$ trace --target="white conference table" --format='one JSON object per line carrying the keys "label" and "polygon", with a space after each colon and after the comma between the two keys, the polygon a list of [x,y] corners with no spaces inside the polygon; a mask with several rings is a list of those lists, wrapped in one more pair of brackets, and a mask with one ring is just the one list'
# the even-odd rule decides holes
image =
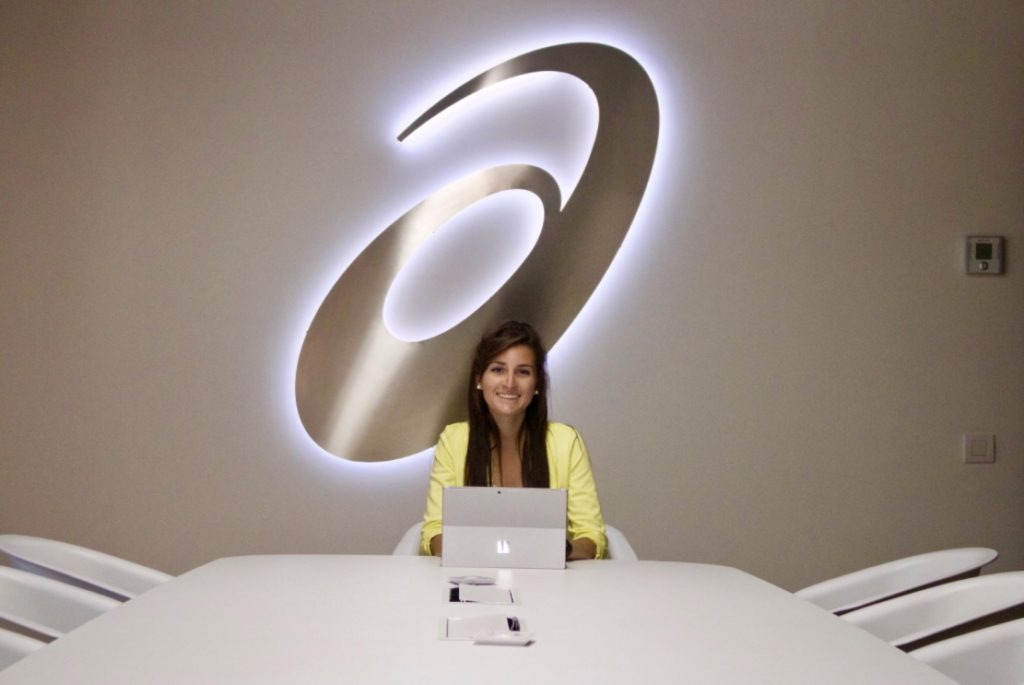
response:
{"label": "white conference table", "polygon": [[[925,684],[954,682],[858,628],[766,582],[733,568],[689,563],[645,561],[573,561],[565,571],[441,568],[437,559],[420,557],[287,555],[224,558],[200,567],[109,611],[0,673],[0,685],[69,683],[113,685],[391,683],[644,683]],[[438,639],[439,625],[445,617],[504,612],[519,616],[537,640],[527,647],[479,645]],[[447,577],[469,573],[495,575],[518,593],[519,604],[502,606],[445,603]]]}

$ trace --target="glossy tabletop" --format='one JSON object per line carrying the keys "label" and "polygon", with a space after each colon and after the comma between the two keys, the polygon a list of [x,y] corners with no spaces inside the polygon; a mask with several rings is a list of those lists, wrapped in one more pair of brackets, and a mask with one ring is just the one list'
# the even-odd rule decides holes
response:
{"label": "glossy tabletop", "polygon": [[[549,682],[624,683],[893,683],[951,683],[947,678],[866,632],[785,591],[741,571],[721,566],[657,561],[573,561],[566,570],[471,570],[442,568],[434,558],[379,556],[253,556],[220,559],[191,571],[120,606],[0,673],[0,685],[70,683],[116,685],[206,683],[511,683],[532,685]],[[503,612],[518,616],[537,639],[527,647],[477,645],[439,639],[439,624],[447,617]],[[446,603],[447,578],[471,572],[493,575],[514,589],[520,602],[510,607]]]}

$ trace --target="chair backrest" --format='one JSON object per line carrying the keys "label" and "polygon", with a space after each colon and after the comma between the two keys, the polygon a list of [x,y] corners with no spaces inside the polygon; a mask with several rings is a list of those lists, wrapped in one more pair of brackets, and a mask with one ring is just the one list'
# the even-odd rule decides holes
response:
{"label": "chair backrest", "polygon": [[0,536],[0,550],[10,558],[11,565],[16,568],[91,590],[122,601],[133,597],[171,579],[170,575],[108,554],[63,542],[38,537],[8,534]]}
{"label": "chair backrest", "polygon": [[0,627],[0,671],[45,645],[42,641],[4,629]]}
{"label": "chair backrest", "polygon": [[979,576],[948,583],[891,599],[844,614],[842,618],[897,646],[906,645],[970,621],[1018,606],[1024,605],[1024,571]]}
{"label": "chair backrest", "polygon": [[995,550],[986,548],[958,548],[922,554],[889,562],[824,581],[797,591],[796,595],[832,612],[841,613],[940,582],[977,573],[980,568],[994,560],[999,555]]}
{"label": "chair backrest", "polygon": [[392,555],[399,556],[414,556],[419,554],[422,522],[418,522],[409,527],[393,550]]}
{"label": "chair backrest", "polygon": [[618,561],[637,561],[638,557],[624,535],[616,528],[606,523],[605,528],[607,543],[606,558]]}
{"label": "chair backrest", "polygon": [[910,655],[924,662],[958,682],[985,685],[1024,682],[1024,619],[1018,619],[938,642],[910,652]]}
{"label": "chair backrest", "polygon": [[121,605],[120,601],[54,580],[12,568],[0,566],[0,618],[47,636],[56,638],[103,613]]}
{"label": "chair backrest", "polygon": [[[608,543],[607,558],[614,560],[637,560],[638,558],[625,536],[618,529],[606,524],[605,529]],[[422,522],[417,522],[408,528],[393,550],[391,555],[419,555]]]}

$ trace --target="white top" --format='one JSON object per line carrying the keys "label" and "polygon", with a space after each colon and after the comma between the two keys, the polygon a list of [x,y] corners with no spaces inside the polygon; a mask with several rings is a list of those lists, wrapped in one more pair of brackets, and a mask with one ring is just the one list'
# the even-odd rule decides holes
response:
{"label": "white top", "polygon": [[997,550],[986,548],[959,548],[936,551],[899,559],[860,570],[821,582],[795,592],[798,596],[833,612],[844,612],[921,587],[980,569],[998,557]]}
{"label": "white top", "polygon": [[23,535],[5,534],[0,536],[0,551],[9,556],[14,567],[54,578],[122,600],[129,599],[171,579],[170,575],[123,559],[87,548],[55,540]]}
{"label": "white top", "polygon": [[[864,631],[791,594],[736,569],[700,564],[646,561],[572,561],[565,570],[464,570],[440,567],[437,558],[392,556],[254,556],[220,559],[174,579],[100,617],[0,673],[0,685],[62,683],[117,685],[304,683],[508,683],[518,685],[549,682],[620,683],[626,682],[791,683],[951,683],[949,679]],[[528,647],[488,646],[438,640],[438,626],[444,617],[482,615],[502,610],[518,616],[537,640]],[[513,588],[521,603],[507,607],[444,603],[447,577],[471,573],[492,574]]]}

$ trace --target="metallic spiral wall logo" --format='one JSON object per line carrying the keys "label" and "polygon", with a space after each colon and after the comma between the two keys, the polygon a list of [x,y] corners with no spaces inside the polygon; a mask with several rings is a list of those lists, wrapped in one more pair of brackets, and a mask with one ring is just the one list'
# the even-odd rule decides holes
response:
{"label": "metallic spiral wall logo", "polygon": [[[340,276],[315,315],[301,349],[296,374],[296,397],[299,416],[310,437],[322,448],[339,457],[359,461],[387,461],[431,447],[444,424],[464,419],[464,394],[472,348],[486,328],[508,318],[530,321],[551,346],[568,328],[598,284],[625,238],[647,187],[658,142],[659,110],[655,88],[645,69],[632,57],[618,48],[596,43],[571,43],[547,47],[519,55],[481,73],[444,96],[399,135],[400,141],[455,103],[494,84],[534,72],[560,72],[581,79],[595,94],[600,116],[594,142],[579,182],[563,205],[556,180],[544,169],[528,164],[508,164],[480,170],[451,183],[413,207],[381,233]],[[400,341],[386,329],[383,312],[385,298],[393,281],[426,237],[473,203],[509,189],[531,191],[543,204],[544,220],[538,240],[519,268],[491,298],[456,326],[435,337],[415,342]]]}

